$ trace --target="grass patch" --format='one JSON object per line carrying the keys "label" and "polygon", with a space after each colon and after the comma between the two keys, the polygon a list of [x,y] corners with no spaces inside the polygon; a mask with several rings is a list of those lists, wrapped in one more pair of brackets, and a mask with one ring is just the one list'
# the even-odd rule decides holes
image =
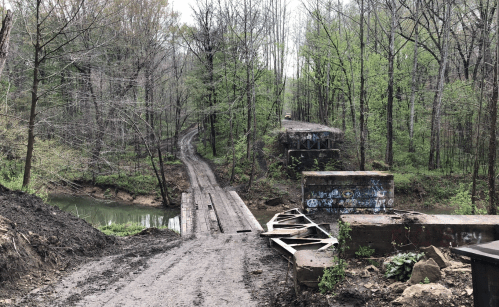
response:
{"label": "grass patch", "polygon": [[[107,235],[118,236],[129,236],[134,235],[141,232],[143,230],[148,228],[137,223],[133,223],[117,224],[114,223],[109,225],[105,226],[98,227],[99,230]],[[166,226],[160,226],[162,227],[158,227],[158,229],[165,229],[168,227]]]}

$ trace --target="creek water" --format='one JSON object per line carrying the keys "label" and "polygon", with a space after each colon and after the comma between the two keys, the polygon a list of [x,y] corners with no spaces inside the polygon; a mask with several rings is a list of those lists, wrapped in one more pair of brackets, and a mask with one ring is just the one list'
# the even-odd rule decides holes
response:
{"label": "creek water", "polygon": [[[48,203],[58,207],[62,210],[71,213],[97,227],[107,225],[114,223],[118,224],[131,223],[137,223],[145,227],[155,227],[166,226],[169,228],[180,232],[180,221],[179,219],[180,209],[168,209],[152,207],[134,205],[127,203],[112,201],[101,200],[85,196],[77,196],[56,194],[49,196]],[[266,224],[277,212],[262,210],[251,210],[254,215],[263,228],[266,229]]]}
{"label": "creek water", "polygon": [[72,213],[76,216],[85,220],[96,227],[101,226],[109,225],[113,223],[119,224],[130,223],[136,223],[146,227],[154,227],[167,226],[171,229],[180,232],[180,226],[179,219],[180,209],[167,209],[134,205],[120,202],[101,200],[90,197],[65,195],[50,195],[48,201],[49,204],[59,207],[61,210]]}

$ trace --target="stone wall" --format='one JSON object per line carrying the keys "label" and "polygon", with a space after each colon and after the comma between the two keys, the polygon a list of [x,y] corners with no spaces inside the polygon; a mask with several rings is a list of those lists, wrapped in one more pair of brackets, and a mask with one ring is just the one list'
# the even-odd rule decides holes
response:
{"label": "stone wall", "polygon": [[302,202],[303,206],[308,212],[319,209],[334,213],[359,213],[370,212],[374,213],[385,212],[389,212],[393,208],[394,188],[393,175],[386,173],[377,171],[363,172],[341,171],[329,172],[320,172],[308,171],[302,173]]}

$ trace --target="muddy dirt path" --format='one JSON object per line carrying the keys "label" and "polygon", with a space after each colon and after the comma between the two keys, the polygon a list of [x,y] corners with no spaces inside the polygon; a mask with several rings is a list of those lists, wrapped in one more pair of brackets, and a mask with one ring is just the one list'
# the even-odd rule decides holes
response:
{"label": "muddy dirt path", "polygon": [[[284,284],[288,267],[286,263],[278,253],[267,247],[267,242],[259,237],[257,232],[239,233],[223,233],[218,232],[194,232],[190,238],[171,241],[158,239],[157,241],[132,247],[119,255],[104,257],[97,261],[87,263],[58,282],[33,291],[19,303],[23,306],[255,306],[266,305],[277,285]],[[182,140],[183,147],[182,158],[188,161],[187,165],[191,177],[193,190],[203,191],[220,189],[210,168],[195,155],[191,142],[194,134],[188,133]]]}

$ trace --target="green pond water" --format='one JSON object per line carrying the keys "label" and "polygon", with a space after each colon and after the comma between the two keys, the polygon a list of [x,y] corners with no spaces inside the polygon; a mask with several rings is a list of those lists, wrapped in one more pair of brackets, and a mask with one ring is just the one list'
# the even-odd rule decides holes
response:
{"label": "green pond water", "polygon": [[[109,225],[113,223],[120,224],[132,222],[137,223],[145,227],[153,227],[166,226],[180,232],[179,209],[166,209],[134,205],[113,201],[107,201],[84,196],[58,195],[50,195],[48,201],[49,204],[59,207],[63,211],[69,212],[85,220],[96,227],[105,225]],[[266,229],[266,224],[277,212],[261,210],[252,210],[252,212],[264,229]]]}
{"label": "green pond water", "polygon": [[63,195],[50,195],[48,201],[49,204],[59,207],[63,211],[69,212],[85,220],[96,227],[100,226],[109,225],[113,223],[119,224],[130,223],[137,223],[145,227],[154,227],[167,226],[175,230],[180,231],[178,222],[180,211],[179,209],[166,209],[134,205],[112,201],[99,200],[91,197]]}

